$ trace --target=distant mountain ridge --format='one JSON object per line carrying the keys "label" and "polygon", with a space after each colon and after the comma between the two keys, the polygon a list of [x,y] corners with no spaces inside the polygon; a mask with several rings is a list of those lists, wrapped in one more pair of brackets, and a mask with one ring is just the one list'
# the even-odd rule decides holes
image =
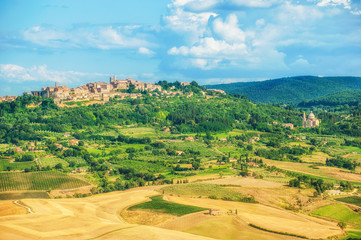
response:
{"label": "distant mountain ridge", "polygon": [[227,93],[245,95],[251,100],[256,102],[275,103],[288,103],[297,104],[303,101],[311,100],[320,97],[330,94],[337,93],[343,91],[350,90],[361,89],[361,77],[328,77],[306,76],[298,76],[294,77],[282,78],[256,82],[242,82],[226,84],[208,85],[204,85],[209,89],[218,89],[223,90]]}
{"label": "distant mountain ridge", "polygon": [[299,106],[303,107],[322,106],[336,106],[343,105],[348,104],[346,105],[353,106],[358,105],[361,101],[361,89],[356,89],[358,90],[348,90],[332,94],[330,94],[310,100],[311,101],[304,101],[299,104]]}

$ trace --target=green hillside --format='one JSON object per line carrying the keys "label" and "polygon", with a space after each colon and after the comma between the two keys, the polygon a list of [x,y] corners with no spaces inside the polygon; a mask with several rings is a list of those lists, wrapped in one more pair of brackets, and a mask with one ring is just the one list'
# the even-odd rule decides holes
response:
{"label": "green hillside", "polygon": [[246,95],[250,100],[258,102],[279,103],[290,103],[297,104],[303,101],[310,100],[319,97],[347,90],[361,89],[361,77],[327,77],[305,76],[299,76],[295,77],[283,78],[257,82],[249,82],[245,83],[243,82],[227,84],[209,85],[205,85],[209,89],[220,89],[232,94]]}
{"label": "green hillside", "polygon": [[308,101],[304,101],[299,104],[299,106],[305,107],[318,106],[322,105],[325,106],[334,106],[343,105],[348,104],[346,105],[353,106],[358,105],[361,101],[361,90],[345,90],[347,91],[337,92],[339,93],[330,94],[320,97]]}

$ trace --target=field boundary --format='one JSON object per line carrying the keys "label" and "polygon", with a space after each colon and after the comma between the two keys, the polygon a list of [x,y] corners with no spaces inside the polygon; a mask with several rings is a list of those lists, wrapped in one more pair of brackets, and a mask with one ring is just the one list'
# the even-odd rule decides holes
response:
{"label": "field boundary", "polygon": [[305,239],[309,239],[306,236],[290,233],[277,231],[264,228],[251,223],[249,223],[249,226],[254,228],[268,232],[275,233],[277,234],[291,236]]}

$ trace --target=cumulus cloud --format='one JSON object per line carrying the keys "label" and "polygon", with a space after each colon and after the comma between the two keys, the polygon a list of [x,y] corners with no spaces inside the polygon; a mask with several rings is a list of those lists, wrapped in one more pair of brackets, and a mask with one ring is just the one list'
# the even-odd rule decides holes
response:
{"label": "cumulus cloud", "polygon": [[167,52],[172,55],[179,55],[197,57],[207,57],[211,58],[220,57],[227,58],[238,57],[247,53],[247,48],[245,44],[241,43],[230,44],[223,40],[217,40],[211,37],[207,37],[202,39],[195,45],[191,47],[182,46],[178,48],[174,47]]}
{"label": "cumulus cloud", "polygon": [[273,4],[281,2],[280,0],[231,0],[232,3],[237,5],[239,6],[256,7],[266,8],[272,6]]}
{"label": "cumulus cloud", "polygon": [[317,5],[322,7],[327,6],[342,6],[346,9],[351,9],[350,3],[351,5],[351,0],[321,0]]}
{"label": "cumulus cloud", "polygon": [[246,38],[246,36],[245,32],[240,29],[238,25],[238,19],[236,15],[234,14],[230,14],[224,22],[219,18],[215,19],[213,22],[213,31],[223,39],[228,42],[233,42],[231,43],[238,42],[244,42]]}
{"label": "cumulus cloud", "polygon": [[94,73],[85,73],[73,71],[60,71],[52,70],[48,69],[46,65],[33,66],[29,68],[25,68],[21,66],[12,64],[0,64],[0,78],[6,81],[11,82],[39,81],[45,81],[63,83],[68,83],[76,81],[80,81],[81,77],[103,77],[107,76],[106,74]]}
{"label": "cumulus cloud", "polygon": [[171,9],[171,13],[167,16],[164,16],[165,27],[169,30],[173,31],[179,34],[188,34],[184,37],[189,37],[190,42],[194,42],[200,37],[204,35],[207,30],[208,21],[212,15],[214,17],[218,15],[212,12],[207,12],[197,13],[186,11],[181,8]]}
{"label": "cumulus cloud", "polygon": [[261,8],[267,8],[272,6],[275,4],[280,3],[283,1],[281,0],[173,0],[171,4],[168,5],[168,7],[182,8],[187,9],[191,11],[203,11],[218,7],[222,8],[226,6],[232,8],[242,7]]}

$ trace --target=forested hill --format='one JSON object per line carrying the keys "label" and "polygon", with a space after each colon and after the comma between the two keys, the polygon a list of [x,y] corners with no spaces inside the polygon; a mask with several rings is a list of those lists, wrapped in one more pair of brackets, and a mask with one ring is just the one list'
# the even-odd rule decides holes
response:
{"label": "forested hill", "polygon": [[348,90],[344,91],[316,98],[309,101],[304,101],[299,104],[299,106],[303,107],[322,106],[331,106],[331,107],[335,106],[344,105],[346,104],[350,106],[355,106],[361,103],[361,90]]}
{"label": "forested hill", "polygon": [[315,99],[315,98],[347,90],[361,89],[361,77],[327,77],[305,76],[299,76],[295,77],[283,78],[257,82],[242,82],[226,84],[210,85],[205,85],[209,89],[220,89],[231,94],[238,94],[247,96],[251,101],[270,103],[290,103],[297,104],[303,101]]}

